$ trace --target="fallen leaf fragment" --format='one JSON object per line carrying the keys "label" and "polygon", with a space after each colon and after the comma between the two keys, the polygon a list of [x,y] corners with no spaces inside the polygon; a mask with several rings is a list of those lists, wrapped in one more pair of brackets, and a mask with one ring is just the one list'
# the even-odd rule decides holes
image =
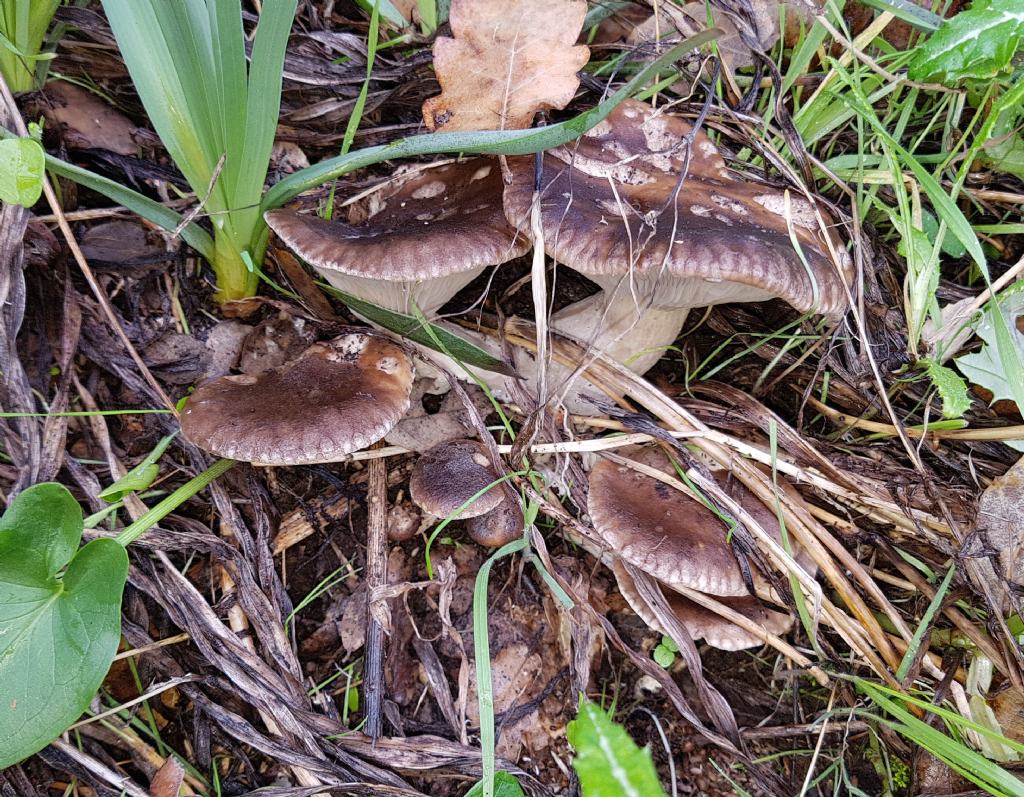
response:
{"label": "fallen leaf fragment", "polygon": [[154,776],[150,786],[150,797],[178,797],[184,778],[185,771],[179,762],[172,756],[167,759]]}
{"label": "fallen leaf fragment", "polygon": [[426,125],[432,131],[454,131],[528,128],[538,110],[564,108],[574,95],[579,83],[577,73],[589,60],[589,48],[575,43],[581,31],[587,8],[582,0],[452,0],[450,22],[454,38],[439,37],[434,44],[434,66],[443,93],[424,102],[423,114]]}
{"label": "fallen leaf fragment", "polygon": [[978,555],[975,561],[983,573],[987,571],[982,577],[997,585],[997,592],[1006,597],[1024,584],[1024,457],[1002,476],[996,479],[985,489],[979,504],[974,533],[979,537],[975,545],[968,545],[969,553]]}

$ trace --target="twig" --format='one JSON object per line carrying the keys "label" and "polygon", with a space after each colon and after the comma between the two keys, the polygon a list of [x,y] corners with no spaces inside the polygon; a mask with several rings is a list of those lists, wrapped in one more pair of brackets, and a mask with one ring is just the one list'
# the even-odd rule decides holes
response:
{"label": "twig", "polygon": [[59,752],[75,761],[101,781],[107,783],[117,791],[129,797],[149,797],[146,791],[139,787],[130,777],[118,773],[96,759],[60,738],[50,745]]}
{"label": "twig", "polygon": [[364,702],[366,713],[365,733],[375,742],[382,734],[384,626],[380,620],[384,602],[376,595],[387,583],[386,555],[387,515],[387,469],[385,459],[379,458],[370,461],[368,465],[368,498],[366,582],[368,594],[367,607],[367,626],[364,667]]}
{"label": "twig", "polygon": [[153,687],[140,696],[95,715],[90,716],[70,726],[69,731],[104,719],[156,696],[161,693],[177,687],[183,684],[197,680],[196,676],[190,674],[174,678]]}

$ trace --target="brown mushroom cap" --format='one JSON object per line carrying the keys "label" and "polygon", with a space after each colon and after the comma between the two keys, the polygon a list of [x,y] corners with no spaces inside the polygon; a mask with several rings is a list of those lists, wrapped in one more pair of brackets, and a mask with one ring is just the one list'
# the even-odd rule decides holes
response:
{"label": "brown mushroom cap", "polygon": [[[546,252],[561,263],[594,277],[607,289],[609,280],[631,272],[635,281],[657,280],[657,290],[641,286],[655,295],[655,306],[690,307],[735,301],[757,301],[778,297],[804,312],[814,308],[814,284],[791,241],[781,190],[732,177],[714,143],[700,130],[694,138],[692,150],[683,142],[692,129],[690,123],[676,116],[656,112],[645,103],[627,100],[575,143],[545,153],[542,183],[542,219]],[[848,305],[843,283],[853,279],[847,260],[842,278],[831,261],[817,227],[812,206],[794,193],[790,200],[793,229],[819,289],[818,313],[840,315]],[[505,189],[505,214],[520,231],[529,232],[534,180],[534,157],[508,158],[512,181]]]}
{"label": "brown mushroom cap", "polygon": [[[749,594],[734,553],[727,539],[728,527],[712,510],[680,491],[632,468],[602,459],[590,471],[588,509],[595,529],[612,550],[622,558],[668,585],[678,584],[714,595],[743,597]],[[782,538],[776,514],[736,479],[732,479],[727,471],[716,471],[711,474],[719,485],[751,515],[763,529],[777,540]],[[674,476],[675,472],[663,453],[656,448],[628,449],[625,456]],[[780,488],[793,500],[801,500],[792,486],[780,479]]]}
{"label": "brown mushroom cap", "polygon": [[298,359],[254,376],[242,375],[222,377],[199,386],[190,398],[180,420],[183,433],[191,442],[218,456],[266,465],[297,465],[331,461],[378,441],[394,426],[408,408],[414,372],[411,359],[401,347],[382,335],[359,331],[309,347]]}
{"label": "brown mushroom cap", "polygon": [[500,547],[522,536],[524,529],[524,517],[520,505],[506,498],[495,508],[488,512],[469,519],[466,524],[467,530],[471,538],[477,543],[486,547]]}
{"label": "brown mushroom cap", "polygon": [[267,223],[288,247],[317,268],[342,272],[349,275],[387,281],[427,280],[500,263],[519,256],[529,248],[528,240],[507,223],[502,208],[503,181],[497,162],[486,158],[474,158],[419,172],[399,180],[370,197],[364,208],[368,218],[360,223],[350,223],[287,210],[275,210],[265,213]]}
{"label": "brown mushroom cap", "polygon": [[[663,593],[669,605],[694,640],[704,639],[711,646],[722,650],[733,651],[764,645],[764,639],[754,635],[707,608],[668,589]],[[739,597],[715,597],[718,601],[762,626],[770,633],[780,635],[787,632],[794,622],[791,615],[771,609],[753,596]],[[621,593],[635,613],[651,628],[662,635],[666,633],[654,613],[637,591],[633,580],[622,565],[616,561],[612,567]]]}
{"label": "brown mushroom cap", "polygon": [[[441,518],[450,516],[472,497],[498,479],[483,445],[474,440],[454,440],[439,444],[423,454],[413,467],[409,488],[412,500],[428,514]],[[484,493],[458,515],[462,520],[489,513],[506,499],[503,490],[496,486]]]}

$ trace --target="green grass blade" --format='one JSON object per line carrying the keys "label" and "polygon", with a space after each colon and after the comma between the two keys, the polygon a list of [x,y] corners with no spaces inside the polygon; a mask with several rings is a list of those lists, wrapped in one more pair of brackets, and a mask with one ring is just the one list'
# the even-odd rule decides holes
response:
{"label": "green grass blade", "polygon": [[[891,728],[927,750],[959,773],[991,794],[1009,797],[1024,797],[1024,783],[999,765],[919,719],[890,697],[876,685],[858,678],[853,678],[856,686],[885,712],[895,718],[896,722],[881,719]],[[928,706],[931,711],[936,707]]]}
{"label": "green grass blade", "polygon": [[254,40],[246,94],[248,102],[245,119],[244,147],[240,163],[242,174],[237,187],[237,195],[247,204],[256,204],[261,196],[279,119],[284,60],[289,35],[297,6],[297,0],[265,0]]}
{"label": "green grass blade", "polygon": [[[336,296],[353,310],[369,320],[401,336],[434,350],[439,351],[465,364],[513,377],[518,374],[506,364],[474,344],[442,328],[411,316],[383,308],[328,285],[321,285],[325,290]],[[430,332],[425,328],[425,324],[430,327]]]}
{"label": "green grass blade", "polygon": [[263,212],[279,207],[299,194],[353,170],[388,160],[427,154],[454,153],[524,155],[559,146],[577,138],[604,119],[621,101],[640,89],[650,78],[667,69],[672,62],[692,50],[716,39],[720,34],[719,29],[712,29],[689,38],[650,63],[609,98],[593,108],[567,121],[546,127],[517,131],[489,131],[469,133],[435,133],[403,139],[389,144],[365,149],[327,160],[294,173],[276,184],[265,196],[261,208]]}
{"label": "green grass blade", "polygon": [[917,627],[910,643],[896,673],[896,679],[901,682],[905,679],[922,643],[924,634],[941,605],[949,588],[956,569],[955,565],[950,567],[935,594]]}
{"label": "green grass blade", "polygon": [[[183,215],[142,194],[100,175],[46,154],[46,170],[75,182],[99,193],[134,212],[143,218],[169,231],[177,228],[183,220]],[[192,223],[182,229],[181,238],[207,260],[212,259],[214,246],[212,237],[199,225]],[[0,138],[6,138],[10,135],[5,131],[0,131]]]}
{"label": "green grass blade", "polygon": [[487,597],[489,575],[493,566],[499,559],[523,550],[528,544],[525,532],[523,537],[506,544],[497,551],[481,566],[475,582],[473,604],[474,648],[474,663],[476,668],[482,764],[483,797],[493,797],[495,772],[495,740],[493,688],[490,661]]}

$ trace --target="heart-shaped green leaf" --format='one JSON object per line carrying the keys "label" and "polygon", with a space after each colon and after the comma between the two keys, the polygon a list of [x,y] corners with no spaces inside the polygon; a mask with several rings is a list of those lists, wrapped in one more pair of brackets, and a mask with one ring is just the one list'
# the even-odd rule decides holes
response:
{"label": "heart-shaped green leaf", "polygon": [[78,550],[83,530],[82,510],[67,490],[57,483],[44,483],[21,492],[0,520],[0,770],[44,748],[83,713],[106,675],[119,642],[121,599],[129,567],[125,548],[110,539],[97,539]]}
{"label": "heart-shaped green leaf", "polygon": [[45,166],[45,154],[40,144],[31,138],[15,138],[0,141],[0,199],[6,203],[31,207],[38,200],[42,190],[42,183]]}

